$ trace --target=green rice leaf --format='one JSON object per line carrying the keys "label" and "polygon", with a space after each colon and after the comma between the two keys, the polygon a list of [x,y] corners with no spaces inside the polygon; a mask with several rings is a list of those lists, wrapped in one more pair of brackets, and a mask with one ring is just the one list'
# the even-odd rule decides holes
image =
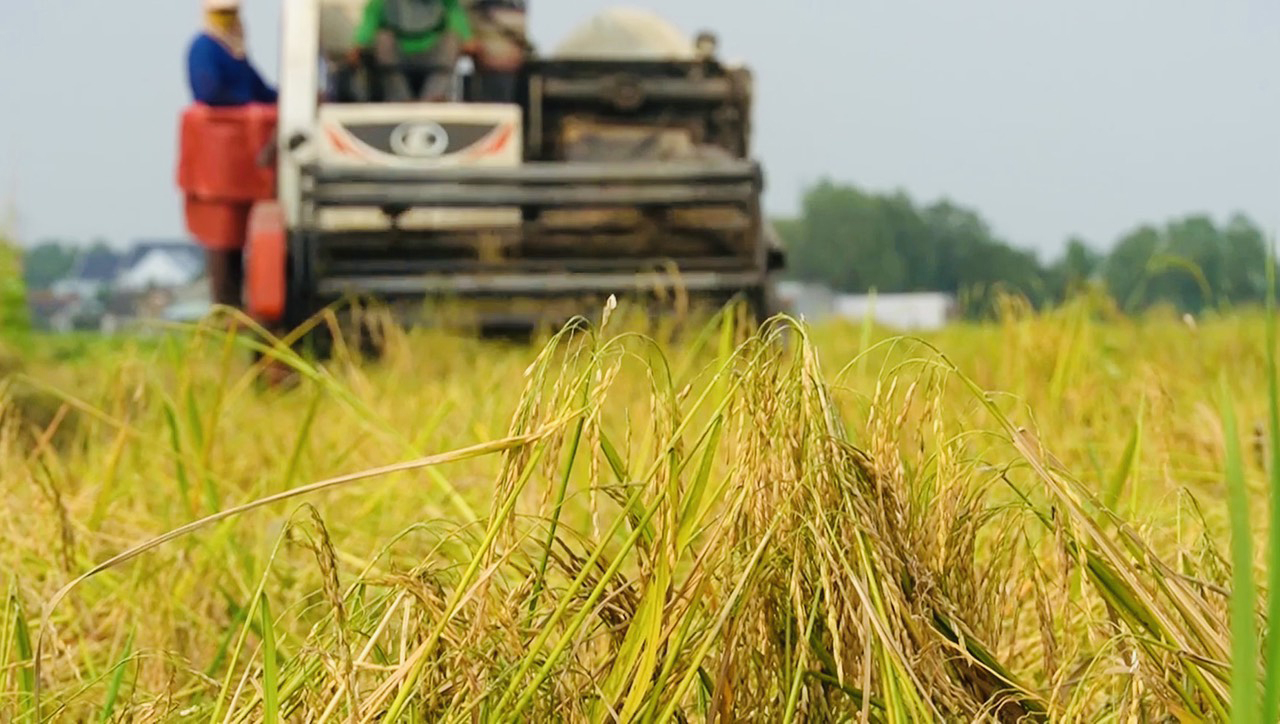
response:
{"label": "green rice leaf", "polygon": [[1109,508],[1114,510],[1121,497],[1124,487],[1132,475],[1137,463],[1142,436],[1142,430],[1145,405],[1145,401],[1140,404],[1137,417],[1131,431],[1119,464],[1112,476],[1106,490],[1103,502]]}
{"label": "green rice leaf", "polygon": [[128,665],[132,658],[132,650],[136,631],[131,631],[124,647],[121,659],[114,667],[109,683],[99,721],[104,723],[110,721],[113,715]]}
{"label": "green rice leaf", "polygon": [[268,724],[278,724],[280,715],[280,706],[279,675],[274,624],[270,609],[268,597],[263,593],[260,600],[261,627],[263,636],[263,688],[264,722]]}
{"label": "green rice leaf", "polygon": [[1269,500],[1270,516],[1268,553],[1266,557],[1268,573],[1267,629],[1264,652],[1265,670],[1262,721],[1269,722],[1280,720],[1280,373],[1277,369],[1277,324],[1276,249],[1273,241],[1269,248],[1266,267],[1267,288],[1266,301],[1266,373],[1268,397]]}
{"label": "green rice leaf", "polygon": [[1252,531],[1249,519],[1249,503],[1235,408],[1227,382],[1224,377],[1221,384],[1222,410],[1226,452],[1224,468],[1230,516],[1232,563],[1234,573],[1231,600],[1232,666],[1232,699],[1231,716],[1233,724],[1254,724],[1259,721],[1260,710],[1257,687],[1257,655],[1255,625],[1255,600],[1253,574]]}

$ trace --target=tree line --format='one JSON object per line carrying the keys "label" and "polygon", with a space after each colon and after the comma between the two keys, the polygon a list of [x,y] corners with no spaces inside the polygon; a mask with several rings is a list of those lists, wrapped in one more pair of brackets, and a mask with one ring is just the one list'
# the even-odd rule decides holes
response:
{"label": "tree line", "polygon": [[[872,194],[853,185],[824,180],[806,190],[799,217],[774,220],[788,251],[788,276],[848,293],[934,291],[953,293],[967,317],[980,317],[992,312],[998,294],[1015,293],[1041,308],[1057,304],[1086,288],[1106,291],[1124,311],[1135,312],[1161,304],[1195,315],[1207,309],[1261,302],[1266,294],[1267,239],[1262,229],[1244,214],[1235,214],[1221,224],[1204,214],[1193,214],[1164,223],[1137,225],[1104,252],[1077,238],[1069,239],[1059,257],[1046,261],[997,237],[980,213],[946,200],[920,205],[901,192]],[[30,290],[45,289],[70,274],[79,258],[114,252],[101,240],[86,248],[72,243],[48,241],[26,251],[21,261],[22,274],[14,273],[14,250],[10,249],[7,274],[0,268],[0,302],[18,295],[11,286],[19,280]]]}
{"label": "tree line", "polygon": [[1163,303],[1187,313],[1263,301],[1267,290],[1268,243],[1262,229],[1244,214],[1235,214],[1222,225],[1199,213],[1156,225],[1141,225],[1126,233],[1105,253],[1077,238],[1069,239],[1061,256],[1048,262],[997,237],[979,213],[946,200],[920,205],[901,192],[882,194],[867,192],[855,186],[823,180],[806,191],[799,217],[774,221],[788,251],[789,276],[795,280],[819,283],[847,293],[937,291],[955,294],[966,316],[982,316],[992,311],[998,293],[1017,293],[1039,307],[1051,306],[1088,287],[1105,290],[1124,311],[1135,312]]}

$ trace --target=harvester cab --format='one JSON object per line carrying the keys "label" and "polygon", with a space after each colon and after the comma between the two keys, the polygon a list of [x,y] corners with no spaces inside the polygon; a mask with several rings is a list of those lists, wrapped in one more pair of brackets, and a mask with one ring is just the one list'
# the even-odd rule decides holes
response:
{"label": "harvester cab", "polygon": [[[189,226],[197,239],[234,244],[234,231],[239,218],[245,231],[246,307],[263,322],[293,325],[348,294],[395,304],[435,299],[468,300],[484,322],[562,318],[594,309],[610,295],[640,299],[681,294],[718,303],[741,295],[761,314],[771,311],[773,274],[782,264],[777,236],[761,214],[762,170],[750,154],[752,85],[750,72],[718,61],[709,35],[690,40],[657,17],[641,12],[615,9],[589,20],[550,54],[526,59],[512,103],[472,102],[467,75],[459,75],[451,102],[388,103],[369,98],[358,68],[342,65],[363,3],[356,0],[284,0],[280,101],[276,109],[189,109],[184,124],[183,163]],[[275,142],[270,169],[254,148],[214,149],[217,144],[245,144],[263,135],[264,116],[270,116]],[[242,118],[238,133],[225,131]]]}

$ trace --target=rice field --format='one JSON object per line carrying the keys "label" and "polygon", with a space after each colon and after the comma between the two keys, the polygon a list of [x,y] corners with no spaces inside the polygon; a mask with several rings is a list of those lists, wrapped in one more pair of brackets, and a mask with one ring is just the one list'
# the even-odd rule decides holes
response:
{"label": "rice field", "polygon": [[0,618],[0,717],[6,721],[873,721],[1275,721],[1275,688],[1261,665],[1274,642],[1265,625],[1271,444],[1266,314],[1244,309],[1190,321],[1159,309],[1135,320],[1083,297],[1059,309],[1038,313],[1010,299],[997,320],[906,338],[866,324],[807,325],[782,317],[756,327],[734,309],[700,320],[643,327],[622,308],[601,310],[584,325],[524,345],[428,331],[387,331],[382,358],[364,361],[341,346],[323,368],[276,348],[299,377],[290,387],[263,386],[244,346],[254,334],[225,332],[226,321],[57,359],[38,347],[15,357],[0,388],[0,556],[6,591]]}

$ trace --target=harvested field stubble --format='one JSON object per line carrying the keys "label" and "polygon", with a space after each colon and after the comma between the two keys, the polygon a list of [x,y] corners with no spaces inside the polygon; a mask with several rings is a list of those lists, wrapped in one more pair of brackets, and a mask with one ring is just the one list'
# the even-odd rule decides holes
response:
{"label": "harvested field stubble", "polygon": [[[0,529],[0,562],[11,578],[0,630],[0,713],[45,719],[370,721],[551,720],[954,721],[1227,719],[1232,707],[1231,564],[1225,559],[1224,438],[1214,380],[1225,379],[1247,433],[1266,420],[1263,321],[1246,314],[1204,321],[1198,328],[1161,314],[1129,322],[1084,298],[1049,314],[1008,307],[1000,323],[955,327],[918,341],[776,319],[756,331],[728,312],[679,342],[639,335],[621,318],[562,332],[533,350],[427,333],[391,334],[378,364],[359,364],[341,354],[323,370],[296,359],[303,381],[291,390],[256,390],[231,339],[207,330],[157,346],[11,380],[10,387],[59,388],[66,405],[45,430],[7,413],[0,429],[0,491],[8,512]],[[1266,424],[1244,439],[1241,476],[1250,491],[1264,489]],[[55,596],[69,580],[136,543],[207,515],[208,524],[109,564]],[[60,420],[76,420],[71,442],[47,444]],[[1266,505],[1247,511],[1265,531]],[[282,494],[317,479],[305,498]]]}

